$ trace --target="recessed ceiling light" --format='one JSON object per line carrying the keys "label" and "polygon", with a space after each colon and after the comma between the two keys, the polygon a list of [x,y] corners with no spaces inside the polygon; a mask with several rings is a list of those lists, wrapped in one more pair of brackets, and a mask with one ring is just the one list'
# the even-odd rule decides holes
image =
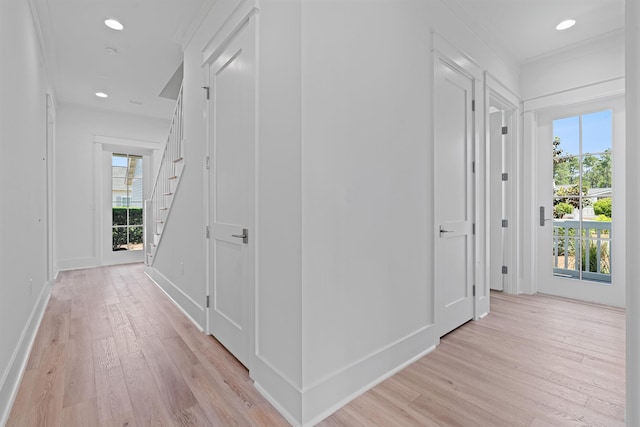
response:
{"label": "recessed ceiling light", "polygon": [[105,47],[105,51],[110,55],[117,55],[118,52],[117,49],[110,47]]}
{"label": "recessed ceiling light", "polygon": [[124,26],[118,21],[114,19],[108,19],[104,21],[105,25],[112,29],[120,31],[123,30]]}
{"label": "recessed ceiling light", "polygon": [[106,93],[102,92],[96,92],[95,95],[100,98],[106,98],[109,96]]}
{"label": "recessed ceiling light", "polygon": [[564,30],[570,28],[575,25],[576,21],[572,19],[568,19],[561,22],[556,26],[556,30]]}

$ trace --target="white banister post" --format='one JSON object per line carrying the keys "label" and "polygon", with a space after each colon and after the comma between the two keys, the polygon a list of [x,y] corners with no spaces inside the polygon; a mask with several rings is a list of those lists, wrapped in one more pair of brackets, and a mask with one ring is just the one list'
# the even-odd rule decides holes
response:
{"label": "white banister post", "polygon": [[640,32],[638,28],[640,21],[640,3],[636,0],[626,0],[626,68],[625,72],[626,88],[625,92],[626,106],[626,167],[625,175],[626,179],[626,235],[630,237],[626,239],[625,257],[627,282],[626,291],[626,426],[640,426],[640,354],[640,288],[637,277],[637,265],[640,252],[640,222],[632,220],[640,210],[640,200],[638,193],[640,186],[640,169],[638,165],[640,161],[640,129],[638,125],[640,91]]}

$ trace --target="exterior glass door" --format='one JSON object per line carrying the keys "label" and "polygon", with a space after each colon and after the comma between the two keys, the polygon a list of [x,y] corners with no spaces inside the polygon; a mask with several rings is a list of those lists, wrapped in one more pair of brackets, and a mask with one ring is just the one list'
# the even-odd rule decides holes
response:
{"label": "exterior glass door", "polygon": [[553,271],[555,275],[576,279],[598,281],[604,283],[611,283],[612,206],[612,109],[605,110],[555,119],[552,123],[553,129],[552,153],[553,169]]}
{"label": "exterior glass door", "polygon": [[120,154],[113,153],[112,158],[112,163],[111,167],[112,175],[112,251],[133,250],[143,250],[143,157],[138,155]]}
{"label": "exterior glass door", "polygon": [[624,97],[614,97],[537,113],[535,175],[536,223],[531,225],[536,229],[535,270],[537,291],[544,293],[612,305],[624,306],[625,272],[621,260],[616,258],[617,248],[624,247],[626,235],[617,231],[617,224],[625,224],[624,198],[615,196],[624,193],[624,156],[625,148],[624,125]]}

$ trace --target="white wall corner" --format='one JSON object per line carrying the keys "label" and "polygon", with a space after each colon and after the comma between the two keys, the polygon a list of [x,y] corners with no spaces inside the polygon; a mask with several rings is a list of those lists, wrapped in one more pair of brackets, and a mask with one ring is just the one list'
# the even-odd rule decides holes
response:
{"label": "white wall corner", "polygon": [[204,0],[199,10],[194,19],[186,30],[182,37],[181,42],[181,46],[183,53],[187,48],[191,42],[209,13],[215,4],[217,0]]}
{"label": "white wall corner", "polygon": [[303,389],[303,414],[302,425],[310,427],[318,423],[354,399],[388,378],[410,365],[435,349],[438,342],[435,325],[431,324],[420,329],[392,343],[308,386]]}
{"label": "white wall corner", "polygon": [[301,419],[302,419],[303,397],[301,388],[288,380],[286,376],[274,369],[266,360],[257,354],[253,361],[252,369],[250,375],[254,380],[254,386],[273,407],[290,423],[296,427],[302,426]]}
{"label": "white wall corner", "polygon": [[[54,105],[57,105],[55,92],[53,83],[55,80],[53,73],[57,68],[55,57],[53,54],[48,54],[47,47],[51,47],[50,52],[54,51],[51,45],[53,42],[53,38],[48,36],[43,33],[42,18],[40,13],[36,4],[36,0],[29,0],[28,2],[35,31],[37,35],[39,47],[39,51],[43,64],[45,76],[50,95]],[[49,18],[47,2],[41,2],[44,9],[45,20]]]}
{"label": "white wall corner", "polygon": [[205,331],[205,316],[206,318],[205,308],[194,300],[180,289],[180,287],[172,282],[155,268],[151,267],[145,267],[145,273],[169,298],[195,326],[201,331]]}
{"label": "white wall corner", "polygon": [[0,380],[0,426],[6,425],[22,379],[33,344],[51,294],[51,287],[54,281],[50,281],[43,286],[37,301],[21,334],[19,340],[8,365],[5,370]]}
{"label": "white wall corner", "polygon": [[436,335],[434,325],[429,325],[337,371],[302,389],[290,381],[260,357],[256,357],[251,374],[256,388],[294,427],[310,427],[320,422],[354,399],[434,350],[439,340]]}

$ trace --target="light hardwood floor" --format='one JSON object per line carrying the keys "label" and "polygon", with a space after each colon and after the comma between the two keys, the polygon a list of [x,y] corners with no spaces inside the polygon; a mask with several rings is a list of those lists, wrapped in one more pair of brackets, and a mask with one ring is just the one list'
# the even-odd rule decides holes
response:
{"label": "light hardwood floor", "polygon": [[[286,421],[255,391],[246,370],[214,339],[201,334],[144,274],[143,265],[125,265],[61,273],[44,316],[7,426],[145,426],[149,425],[204,426],[287,426]],[[438,349],[374,388],[320,423],[322,427],[341,426],[622,426],[624,409],[624,310],[544,296],[513,296],[493,293],[491,314],[481,321],[469,323],[444,337]]]}
{"label": "light hardwood floor", "polygon": [[324,427],[355,425],[413,426],[600,426],[605,427],[624,426],[625,372],[624,310],[547,296],[513,296],[494,292],[491,296],[491,313],[481,321],[471,322],[445,336],[436,350],[358,398],[319,425]]}
{"label": "light hardwood floor", "polygon": [[262,397],[253,386],[246,370],[216,340],[201,333],[145,275],[142,264],[62,272],[52,290],[52,295],[36,338],[21,385],[7,426],[60,426],[65,427],[122,426],[287,426],[286,421]]}

